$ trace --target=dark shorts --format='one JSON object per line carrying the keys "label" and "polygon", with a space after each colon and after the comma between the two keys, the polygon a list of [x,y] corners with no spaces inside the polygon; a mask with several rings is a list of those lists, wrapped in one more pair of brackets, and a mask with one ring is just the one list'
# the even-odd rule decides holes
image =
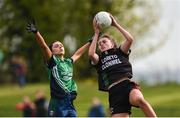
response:
{"label": "dark shorts", "polygon": [[77,114],[72,102],[73,102],[70,96],[67,95],[66,97],[62,99],[52,98],[51,99],[49,105],[48,112],[48,116],[53,117],[77,117]]}
{"label": "dark shorts", "polygon": [[110,87],[109,94],[109,98],[110,108],[111,114],[123,113],[127,113],[131,114],[131,106],[132,106],[129,101],[129,94],[131,90],[135,88],[140,89],[138,84],[130,80],[125,80],[116,85],[111,88]]}

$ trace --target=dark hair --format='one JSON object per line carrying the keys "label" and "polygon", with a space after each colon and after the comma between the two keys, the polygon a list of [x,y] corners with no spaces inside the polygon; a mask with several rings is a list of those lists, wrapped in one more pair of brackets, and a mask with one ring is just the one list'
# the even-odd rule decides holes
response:
{"label": "dark hair", "polygon": [[117,48],[118,47],[116,42],[114,38],[112,38],[109,34],[105,33],[106,34],[102,34],[99,38],[99,39],[104,38],[106,38],[110,40],[112,44],[113,42],[114,46],[113,48]]}
{"label": "dark hair", "polygon": [[53,43],[59,41],[57,40],[54,41],[49,44],[49,48],[52,52],[52,49]]}

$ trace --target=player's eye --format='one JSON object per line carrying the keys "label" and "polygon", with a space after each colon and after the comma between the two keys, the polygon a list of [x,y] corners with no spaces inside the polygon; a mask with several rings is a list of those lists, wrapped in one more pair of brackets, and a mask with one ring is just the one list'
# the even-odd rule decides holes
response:
{"label": "player's eye", "polygon": [[106,43],[105,39],[103,42],[102,40],[102,43]]}
{"label": "player's eye", "polygon": [[54,48],[58,48],[59,46],[59,44],[54,44],[53,46]]}
{"label": "player's eye", "polygon": [[63,47],[65,47],[61,44],[58,46]]}

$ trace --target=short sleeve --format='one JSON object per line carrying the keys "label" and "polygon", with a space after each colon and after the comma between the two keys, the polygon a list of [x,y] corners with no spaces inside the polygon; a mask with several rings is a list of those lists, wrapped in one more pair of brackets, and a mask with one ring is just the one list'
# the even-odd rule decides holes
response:
{"label": "short sleeve", "polygon": [[89,62],[91,66],[96,66],[98,64],[94,64],[94,62],[93,61],[89,59]]}
{"label": "short sleeve", "polygon": [[129,49],[128,53],[124,53],[121,49],[121,46],[119,46],[118,51],[119,52],[124,56],[128,58],[131,52],[131,49]]}
{"label": "short sleeve", "polygon": [[68,60],[70,63],[74,63],[73,59],[72,58],[68,58]]}
{"label": "short sleeve", "polygon": [[47,59],[46,64],[49,69],[53,68],[56,64],[54,58],[54,56],[52,56],[48,61]]}
{"label": "short sleeve", "polygon": [[[94,64],[92,60],[89,59],[89,64],[93,67],[97,68],[99,64],[100,61],[99,60],[97,64]],[[100,59],[100,54],[99,57]]]}

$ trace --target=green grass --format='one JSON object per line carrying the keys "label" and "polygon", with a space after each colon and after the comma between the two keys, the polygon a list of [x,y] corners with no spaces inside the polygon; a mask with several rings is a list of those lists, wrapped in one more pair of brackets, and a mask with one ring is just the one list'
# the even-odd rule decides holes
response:
{"label": "green grass", "polygon": [[[159,85],[152,87],[142,87],[142,91],[144,95],[144,96],[148,102],[152,105],[154,109],[157,114],[157,116],[162,117],[179,117],[180,115],[180,95],[179,91],[180,89],[180,85],[176,84],[174,84],[170,83],[170,84]],[[139,109],[135,108],[133,110],[133,116],[143,116],[143,115]]]}
{"label": "green grass", "polygon": [[[180,89],[180,85],[174,84],[164,84],[166,85],[161,85],[149,87],[145,86],[141,86],[141,89],[143,93],[145,98],[153,107],[159,117],[180,117]],[[21,89],[17,86],[8,85],[6,86],[1,86],[0,89],[0,117],[8,116],[9,117],[14,116],[19,117],[17,116],[22,116],[22,112],[21,111],[17,111],[15,108],[16,103],[22,101],[22,97],[25,95],[31,96],[30,97],[33,101],[34,99],[36,90],[41,89],[43,89],[46,93],[47,98],[49,99],[49,85],[47,84],[30,84],[32,85],[27,85],[25,88]],[[101,101],[104,106],[106,111],[108,111],[108,94],[104,92],[99,92],[97,89],[97,83],[91,82],[93,81],[87,80],[89,81],[80,82],[76,83],[78,84],[78,94],[77,98],[74,103],[78,113],[78,116],[86,116],[89,108],[91,104],[91,101],[92,97],[97,96]],[[132,108],[132,117],[142,117],[144,116],[140,109],[136,108]]]}

